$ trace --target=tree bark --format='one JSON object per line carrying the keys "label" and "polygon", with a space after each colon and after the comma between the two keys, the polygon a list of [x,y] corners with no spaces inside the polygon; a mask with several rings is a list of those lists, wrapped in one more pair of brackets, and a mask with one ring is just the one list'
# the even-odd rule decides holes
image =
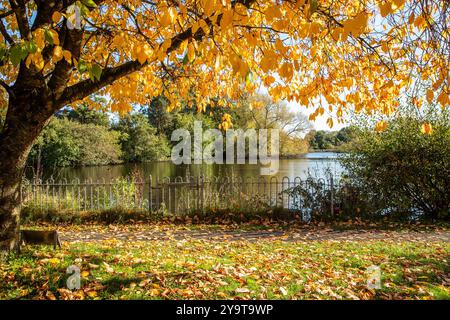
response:
{"label": "tree bark", "polygon": [[[26,164],[27,158],[32,147],[41,132],[50,119],[53,113],[52,107],[52,103],[42,86],[43,81],[33,82],[28,81],[24,83],[17,82],[12,89],[9,99],[8,110],[3,128],[0,132],[0,259],[5,257],[6,253],[16,248],[19,230],[20,210],[20,193],[21,183]],[[38,110],[42,112],[35,112]]]}

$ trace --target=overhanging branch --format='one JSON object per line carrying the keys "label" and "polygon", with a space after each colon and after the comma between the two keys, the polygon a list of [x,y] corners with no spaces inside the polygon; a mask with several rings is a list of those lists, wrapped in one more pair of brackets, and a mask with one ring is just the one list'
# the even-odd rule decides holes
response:
{"label": "overhanging branch", "polygon": [[[118,66],[104,69],[99,81],[93,81],[90,79],[84,80],[65,89],[60,98],[56,104],[59,107],[84,98],[111,84],[115,81],[134,72],[138,71],[148,65],[148,63],[141,64],[137,61],[130,61]],[[198,41],[202,40],[205,35],[202,29],[200,27],[194,35],[191,27],[171,38],[171,46],[167,49],[166,54],[168,54],[176,50],[185,40],[194,39]],[[237,0],[233,2],[233,6],[240,3],[248,7],[257,0]],[[208,24],[212,25],[212,21],[205,19]],[[220,23],[220,17],[219,16],[216,23]]]}

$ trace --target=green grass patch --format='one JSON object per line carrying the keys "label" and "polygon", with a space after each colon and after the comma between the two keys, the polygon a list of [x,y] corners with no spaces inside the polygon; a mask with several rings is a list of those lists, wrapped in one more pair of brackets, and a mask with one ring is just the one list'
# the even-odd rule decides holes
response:
{"label": "green grass patch", "polygon": [[[450,299],[448,284],[450,244],[443,242],[426,243],[422,242],[363,241],[355,242],[321,241],[299,242],[285,242],[274,240],[244,241],[180,240],[138,242],[106,241],[92,243],[80,243],[64,244],[62,251],[44,247],[27,247],[21,256],[11,255],[8,261],[0,266],[0,299],[218,299],[241,298],[249,299]],[[366,268],[372,265],[380,266],[382,274],[382,287],[379,291],[367,288]],[[81,289],[69,291],[66,286],[67,275],[66,270],[69,265],[77,265],[81,271]]]}

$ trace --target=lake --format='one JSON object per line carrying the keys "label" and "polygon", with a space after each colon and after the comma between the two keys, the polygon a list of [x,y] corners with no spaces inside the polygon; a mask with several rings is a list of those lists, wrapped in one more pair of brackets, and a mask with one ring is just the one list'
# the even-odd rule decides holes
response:
{"label": "lake", "polygon": [[[48,172],[45,178],[49,178],[51,174],[55,180],[65,179],[69,181],[76,179],[82,181],[91,179],[94,181],[106,179],[106,181],[117,178],[129,176],[134,173],[143,178],[147,178],[151,175],[154,177],[168,177],[173,178],[179,176],[185,177],[186,175],[195,176],[201,175],[210,176],[224,176],[255,177],[259,176],[261,165],[243,164],[215,164],[209,165],[205,164],[199,165],[176,165],[169,161],[163,161],[161,162],[154,162],[134,164],[128,164],[101,166],[94,166],[74,168],[60,168],[55,170],[52,174]],[[342,154],[330,152],[314,152],[305,154],[299,158],[285,159],[280,160],[278,173],[274,174],[277,178],[289,177],[291,179],[297,177],[304,178],[308,176],[308,171],[316,178],[324,177],[327,169],[337,177],[343,170],[339,163],[338,158]]]}

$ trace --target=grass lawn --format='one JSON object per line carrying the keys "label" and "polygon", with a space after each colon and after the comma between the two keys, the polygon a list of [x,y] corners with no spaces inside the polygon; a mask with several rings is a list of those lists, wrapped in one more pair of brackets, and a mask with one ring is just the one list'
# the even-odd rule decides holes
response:
{"label": "grass lawn", "polygon": [[[21,256],[11,256],[7,263],[0,266],[0,299],[237,299],[449,299],[449,261],[450,243],[444,242],[374,240],[360,241],[314,240],[306,241],[285,241],[278,239],[243,240],[229,241],[209,239],[190,239],[178,240],[171,239],[162,241],[147,241],[133,242],[118,240],[109,240],[65,243],[62,250],[54,250],[49,247],[27,247]],[[380,266],[382,274],[382,289],[370,291],[366,286],[366,268],[372,265]],[[77,265],[81,271],[81,289],[72,291],[66,288],[66,268],[71,265]]]}

